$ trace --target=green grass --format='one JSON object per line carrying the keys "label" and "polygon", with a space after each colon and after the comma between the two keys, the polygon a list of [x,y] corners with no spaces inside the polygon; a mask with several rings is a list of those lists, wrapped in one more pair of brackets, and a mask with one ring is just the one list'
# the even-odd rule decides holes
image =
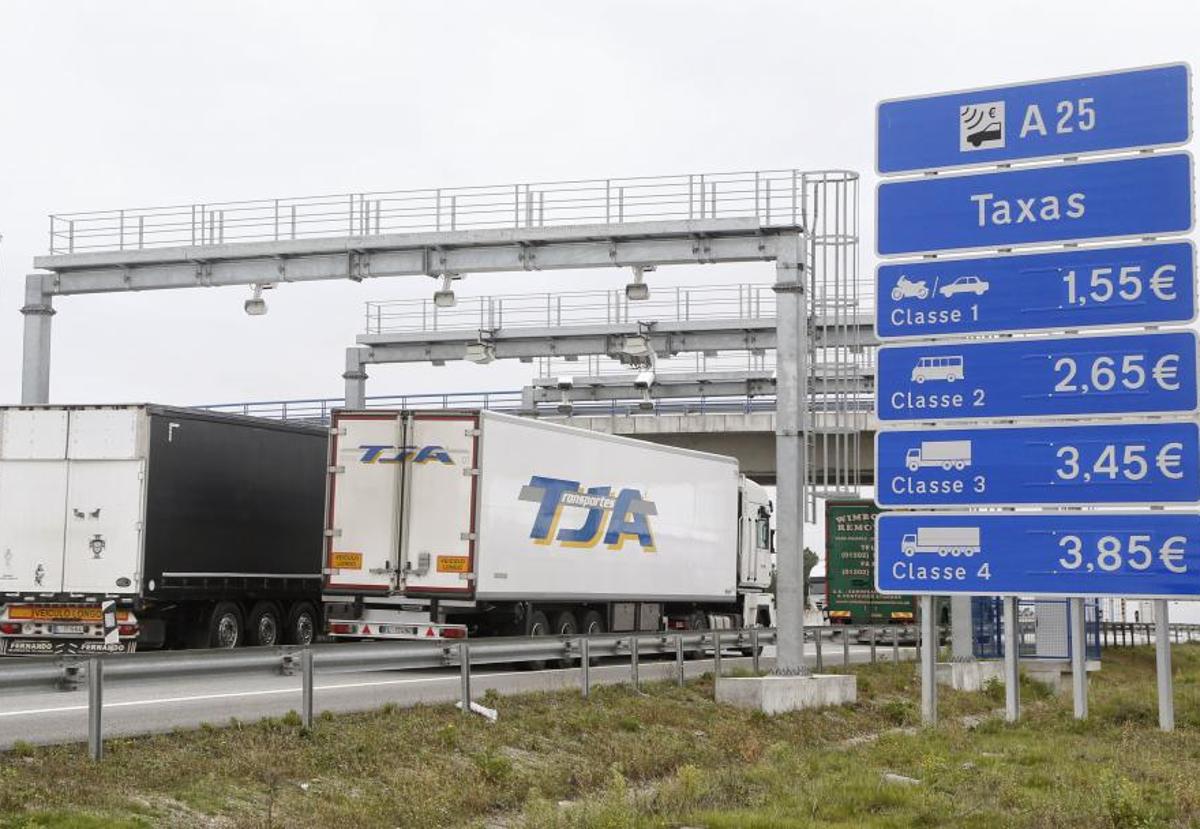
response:
{"label": "green grass", "polygon": [[[310,733],[293,717],[108,742],[105,762],[92,765],[81,746],[18,749],[0,756],[0,828],[190,826],[253,827],[470,827],[550,829],[581,827],[1066,827],[1200,827],[1200,645],[1175,648],[1177,733],[1158,733],[1151,650],[1110,650],[1100,673],[1092,677],[1091,720],[1076,723],[1068,699],[1023,683],[1023,722],[1009,727],[1001,719],[1002,688],[971,695],[941,690],[939,728],[920,728],[915,667],[882,664],[858,669],[860,701],[856,706],[770,717],[713,704],[711,676],[680,687],[650,684],[644,697],[623,686],[597,688],[588,702],[569,692],[484,699],[501,713],[495,725],[443,705],[323,717]],[[883,782],[888,771],[920,780],[911,786]]]}

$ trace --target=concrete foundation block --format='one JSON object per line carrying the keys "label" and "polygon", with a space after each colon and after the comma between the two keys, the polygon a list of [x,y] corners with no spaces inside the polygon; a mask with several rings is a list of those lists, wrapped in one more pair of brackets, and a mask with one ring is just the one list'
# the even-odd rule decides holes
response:
{"label": "concrete foundation block", "polygon": [[857,699],[856,677],[852,675],[769,676],[759,677],[723,677],[717,682],[716,697],[718,702],[773,714],[809,708],[820,708],[854,703]]}
{"label": "concrete foundation block", "polygon": [[951,687],[959,691],[978,692],[992,679],[1003,683],[1003,662],[998,660],[975,660],[977,661],[941,663],[937,664],[937,684]]}
{"label": "concrete foundation block", "polygon": [[[1028,660],[1021,663],[1021,670],[1029,679],[1041,683],[1056,693],[1071,689],[1072,680],[1070,664],[1064,661],[1056,660],[1043,661],[1039,660]],[[1100,670],[1100,661],[1088,660],[1085,664],[1087,674]]]}

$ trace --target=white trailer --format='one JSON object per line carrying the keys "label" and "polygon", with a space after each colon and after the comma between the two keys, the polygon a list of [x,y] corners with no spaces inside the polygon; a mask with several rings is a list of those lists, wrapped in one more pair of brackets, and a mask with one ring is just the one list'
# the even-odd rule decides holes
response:
{"label": "white trailer", "polygon": [[981,551],[980,532],[978,527],[935,527],[919,528],[916,533],[907,534],[902,537],[901,547],[904,554],[909,557],[919,554],[936,554],[940,556],[973,556]]}
{"label": "white trailer", "polygon": [[906,465],[909,471],[916,471],[920,468],[935,467],[947,470],[955,469],[961,470],[970,465],[972,456],[972,445],[970,440],[956,440],[954,441],[922,441],[919,446],[908,450],[906,454]]}
{"label": "white trailer", "polygon": [[741,476],[735,459],[485,411],[437,412],[336,411],[331,427],[326,538],[325,597],[328,633],[335,638],[451,638],[492,634],[527,635],[633,630],[728,628],[770,623],[771,505],[763,489]]}

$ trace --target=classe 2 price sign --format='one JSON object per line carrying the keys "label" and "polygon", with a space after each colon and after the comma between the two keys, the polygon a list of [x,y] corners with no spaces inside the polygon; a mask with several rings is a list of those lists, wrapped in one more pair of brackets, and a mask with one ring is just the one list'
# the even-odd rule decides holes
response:
{"label": "classe 2 price sign", "polygon": [[1197,351],[1194,331],[1162,333],[947,343],[880,347],[878,358],[877,414],[880,420],[892,422],[1072,415],[1194,413],[1197,408]]}

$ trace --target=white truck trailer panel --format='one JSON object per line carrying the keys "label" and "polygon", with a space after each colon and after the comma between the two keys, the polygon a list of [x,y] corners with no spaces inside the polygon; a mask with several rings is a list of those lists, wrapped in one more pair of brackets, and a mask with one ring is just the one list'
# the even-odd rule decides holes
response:
{"label": "white truck trailer panel", "polygon": [[11,409],[0,412],[0,592],[33,595],[79,594],[134,595],[139,589],[145,494],[144,485],[147,442],[145,414],[138,408],[111,409]]}
{"label": "white truck trailer panel", "polygon": [[735,600],[737,584],[737,507],[739,472],[734,459],[485,412],[483,418],[476,598],[484,599],[578,599]]}
{"label": "white truck trailer panel", "polygon": [[736,600],[738,467],[733,459],[494,413],[416,413],[407,427],[396,412],[339,414],[333,445],[327,588],[339,593],[403,591],[409,595],[456,594],[481,600]]}

